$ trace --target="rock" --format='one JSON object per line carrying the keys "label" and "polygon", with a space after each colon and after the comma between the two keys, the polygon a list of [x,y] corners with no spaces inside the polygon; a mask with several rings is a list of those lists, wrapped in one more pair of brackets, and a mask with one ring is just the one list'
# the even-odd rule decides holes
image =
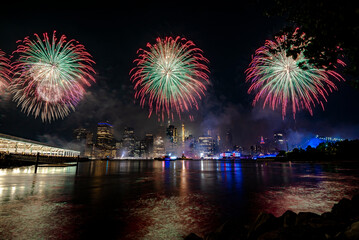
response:
{"label": "rock", "polygon": [[204,239],[198,236],[194,233],[190,233],[189,235],[184,238],[184,240],[202,240]]}
{"label": "rock", "polygon": [[325,212],[321,214],[321,218],[326,219],[333,219],[333,214],[330,212]]}
{"label": "rock", "polygon": [[357,194],[353,196],[351,202],[352,200],[353,204],[359,204],[359,194]]}
{"label": "rock", "polygon": [[216,232],[212,232],[208,234],[204,237],[204,240],[221,240],[220,235],[220,233]]}
{"label": "rock", "polygon": [[282,227],[287,227],[294,226],[296,222],[297,214],[290,210],[288,210],[280,217],[283,223]]}
{"label": "rock", "polygon": [[278,229],[280,227],[280,223],[279,219],[274,216],[273,214],[267,213],[260,213],[255,221],[252,225],[249,231],[247,236],[251,239],[255,239],[259,236],[266,232],[267,232]]}
{"label": "rock", "polygon": [[256,239],[258,240],[274,240],[281,239],[280,236],[280,232],[279,230],[275,230],[273,231],[267,232],[261,235]]}
{"label": "rock", "polygon": [[307,225],[315,219],[315,220],[320,219],[320,215],[310,212],[300,212],[297,216],[295,224],[296,226],[301,225]]}
{"label": "rock", "polygon": [[334,205],[331,212],[336,217],[344,219],[348,219],[354,215],[352,214],[356,214],[353,211],[353,206],[352,201],[346,198],[342,198],[337,204],[334,204]]}
{"label": "rock", "polygon": [[344,234],[345,235],[347,239],[352,240],[358,240],[359,238],[359,221],[352,223],[348,230],[345,231]]}
{"label": "rock", "polygon": [[228,240],[241,239],[245,239],[247,234],[247,230],[242,223],[234,219],[229,220],[223,224],[212,233],[206,236],[206,240],[218,239],[220,240],[224,239]]}
{"label": "rock", "polygon": [[359,216],[359,194],[355,195],[354,195],[351,201],[352,202],[353,210],[353,214],[356,214],[354,215]]}

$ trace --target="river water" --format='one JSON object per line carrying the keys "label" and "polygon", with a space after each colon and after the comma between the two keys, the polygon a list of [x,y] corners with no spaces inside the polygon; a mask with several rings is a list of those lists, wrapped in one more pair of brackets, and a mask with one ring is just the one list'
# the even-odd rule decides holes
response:
{"label": "river water", "polygon": [[75,167],[41,167],[34,175],[34,166],[9,169],[0,169],[0,239],[180,239],[192,232],[201,236],[209,232],[229,218],[234,217],[247,222],[253,220],[260,211],[270,212],[277,216],[281,215],[288,209],[298,212],[303,211],[311,211],[319,214],[330,210],[335,203],[344,197],[350,198],[359,192],[359,164],[331,164],[242,162],[206,160],[198,161],[180,160],[168,162],[160,161],[140,160],[122,161],[96,161],[80,163],[77,174]]}

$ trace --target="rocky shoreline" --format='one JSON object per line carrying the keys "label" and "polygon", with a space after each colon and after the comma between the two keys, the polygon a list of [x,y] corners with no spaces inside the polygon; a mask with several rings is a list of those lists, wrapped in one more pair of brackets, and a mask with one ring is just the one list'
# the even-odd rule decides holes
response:
{"label": "rocky shoreline", "polygon": [[276,217],[269,213],[260,213],[254,222],[248,225],[244,225],[235,220],[229,220],[221,226],[212,232],[207,234],[202,238],[193,233],[190,234],[183,239],[188,240],[272,240],[276,239],[285,240],[308,240],[312,239],[321,240],[326,240],[330,239],[337,240],[359,240],[359,194],[354,196],[351,200],[344,198],[334,205],[330,212],[326,212],[320,215],[310,212],[301,212],[297,214],[292,211],[288,210],[281,217]]}

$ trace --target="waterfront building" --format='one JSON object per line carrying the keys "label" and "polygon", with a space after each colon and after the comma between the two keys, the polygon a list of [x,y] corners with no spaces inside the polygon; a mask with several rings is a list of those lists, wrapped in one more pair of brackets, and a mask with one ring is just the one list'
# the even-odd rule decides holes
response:
{"label": "waterfront building", "polygon": [[141,158],[145,157],[145,153],[146,147],[145,140],[135,140],[135,144],[133,157],[137,158]]}
{"label": "waterfront building", "polygon": [[177,139],[178,141],[177,136],[178,138],[177,132],[177,128],[173,125],[169,125],[166,130],[166,134],[170,142],[175,143],[177,143]]}
{"label": "waterfront building", "polygon": [[70,149],[66,149],[54,146],[44,143],[32,140],[22,138],[4,134],[0,134],[0,153],[4,153],[8,154],[12,153],[17,154],[25,154],[36,155],[38,152],[40,155],[51,156],[58,156],[71,157],[75,157],[80,155],[80,151],[75,151]]}
{"label": "waterfront building", "polygon": [[123,134],[122,143],[123,150],[124,154],[124,157],[134,157],[135,155],[135,146],[136,142],[135,140],[134,129],[131,127],[125,127]]}
{"label": "waterfront building", "polygon": [[285,139],[284,134],[280,132],[276,132],[278,133],[274,133],[274,146],[277,151],[286,150],[287,148],[286,143],[288,142]]}
{"label": "waterfront building", "polygon": [[153,156],[154,158],[158,157],[162,157],[166,154],[165,150],[164,141],[163,137],[159,135],[160,136],[156,136],[154,139]]}
{"label": "waterfront building", "polygon": [[97,125],[97,134],[96,141],[97,147],[104,148],[112,148],[114,145],[113,126],[107,122],[99,122]]}
{"label": "waterfront building", "polygon": [[99,159],[104,158],[114,158],[116,155],[115,143],[113,133],[113,126],[108,122],[100,122],[97,124],[96,141],[95,147],[93,150],[93,155],[94,157]]}
{"label": "waterfront building", "polygon": [[78,128],[73,131],[73,136],[76,142],[77,149],[76,150],[80,151],[80,155],[88,157],[87,139],[87,135],[91,132],[84,128]]}
{"label": "waterfront building", "polygon": [[86,140],[87,134],[90,132],[87,129],[83,128],[78,128],[73,131],[74,139],[76,139],[78,141]]}
{"label": "waterfront building", "polygon": [[205,135],[204,136],[200,136],[198,139],[198,150],[200,157],[211,157],[214,155],[215,143],[214,139],[211,136]]}
{"label": "waterfront building", "polygon": [[224,150],[227,151],[232,151],[233,149],[232,150],[233,146],[233,142],[232,135],[230,130],[229,129],[226,133],[225,137]]}
{"label": "waterfront building", "polygon": [[173,125],[169,125],[166,130],[166,135],[165,146],[166,154],[174,156],[176,156],[180,153],[177,152],[179,151],[178,146],[178,139],[177,128]]}
{"label": "waterfront building", "polygon": [[148,158],[153,158],[154,139],[153,134],[147,133],[145,136],[145,157]]}

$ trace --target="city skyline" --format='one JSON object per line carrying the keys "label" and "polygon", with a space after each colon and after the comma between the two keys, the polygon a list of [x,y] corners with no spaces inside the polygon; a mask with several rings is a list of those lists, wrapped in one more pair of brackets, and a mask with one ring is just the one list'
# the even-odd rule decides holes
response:
{"label": "city skyline", "polygon": [[301,141],[288,139],[288,133],[284,131],[278,131],[274,132],[270,135],[262,135],[249,145],[245,146],[233,141],[231,129],[226,129],[224,132],[219,129],[208,129],[198,135],[194,135],[191,131],[183,131],[187,127],[182,123],[179,127],[170,123],[162,124],[153,132],[147,132],[143,135],[136,134],[136,129],[127,126],[123,128],[121,136],[113,136],[114,128],[109,121],[97,123],[96,128],[87,129],[83,128],[74,129],[73,134],[73,140],[70,145],[76,150],[81,152],[81,156],[96,159],[103,159],[107,158],[116,159],[129,159],[143,158],[147,159],[160,158],[166,155],[189,158],[200,158],[204,157],[217,158],[226,152],[235,152],[245,156],[276,155],[281,151],[291,151],[296,148],[299,149],[305,149],[310,146],[316,148],[320,143],[327,142],[332,143],[347,140],[338,137],[314,135],[302,136]]}

